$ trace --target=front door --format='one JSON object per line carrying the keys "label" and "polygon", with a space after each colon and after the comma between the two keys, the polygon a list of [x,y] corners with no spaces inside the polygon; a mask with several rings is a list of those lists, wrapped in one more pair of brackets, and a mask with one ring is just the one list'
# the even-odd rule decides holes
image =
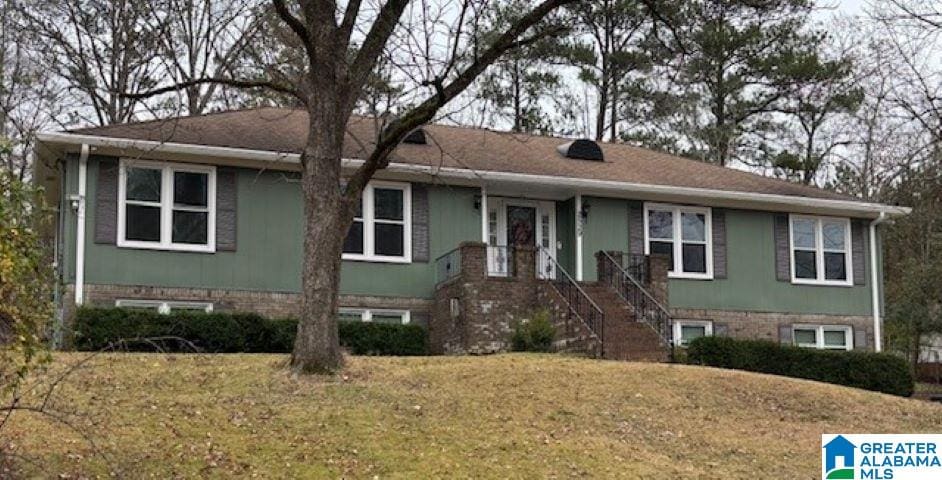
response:
{"label": "front door", "polygon": [[555,264],[546,257],[551,252],[555,252],[555,204],[551,202],[542,202],[513,199],[495,199],[489,202],[489,244],[494,248],[489,248],[488,256],[489,270],[492,275],[506,275],[509,270],[510,255],[508,247],[529,245],[543,248],[537,254],[537,273],[540,278],[553,278],[555,274]]}
{"label": "front door", "polygon": [[506,206],[506,244],[512,246],[536,246],[536,207],[511,205]]}

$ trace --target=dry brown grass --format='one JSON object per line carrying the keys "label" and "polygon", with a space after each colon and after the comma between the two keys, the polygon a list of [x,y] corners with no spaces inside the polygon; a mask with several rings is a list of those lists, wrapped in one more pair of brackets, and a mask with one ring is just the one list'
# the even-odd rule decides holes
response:
{"label": "dry brown grass", "polygon": [[[47,471],[33,470],[36,475],[97,476],[113,472],[132,478],[204,477],[497,478],[623,477],[627,478],[813,478],[819,473],[821,432],[942,432],[942,406],[825,384],[740,372],[685,366],[598,361],[558,356],[517,354],[482,357],[350,358],[347,372],[339,378],[294,378],[279,367],[285,358],[272,355],[166,355],[118,354],[101,357],[74,374],[56,397],[60,407],[74,406],[101,425],[90,427],[107,460],[93,454],[89,446],[69,430],[28,414],[17,414],[1,435],[14,437],[20,451],[38,459]],[[60,354],[53,369],[78,360],[79,354]]]}

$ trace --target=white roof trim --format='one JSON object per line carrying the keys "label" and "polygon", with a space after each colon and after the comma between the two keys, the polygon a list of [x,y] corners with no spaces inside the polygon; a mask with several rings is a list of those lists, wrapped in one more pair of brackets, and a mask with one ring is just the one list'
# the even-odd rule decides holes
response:
{"label": "white roof trim", "polygon": [[[488,181],[561,188],[621,196],[629,193],[742,203],[769,208],[791,206],[812,210],[843,211],[875,216],[881,213],[888,215],[906,215],[911,212],[911,208],[858,201],[830,199],[688,187],[634,183],[628,182],[494,171],[478,171],[469,169],[400,163],[390,163],[386,171],[395,173],[432,175],[442,178],[462,180],[478,183]],[[291,165],[300,165],[300,154],[238,148],[116,138],[68,133],[38,133],[38,140],[42,143],[72,145],[79,146],[85,144],[96,147],[224,158],[229,159],[281,163]],[[364,162],[360,159],[342,159],[343,167],[355,168]]]}

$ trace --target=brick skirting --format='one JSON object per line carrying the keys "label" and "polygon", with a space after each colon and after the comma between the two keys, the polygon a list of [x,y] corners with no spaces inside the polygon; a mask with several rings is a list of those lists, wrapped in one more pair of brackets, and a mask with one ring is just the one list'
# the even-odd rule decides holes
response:
{"label": "brick skirting", "polygon": [[828,325],[846,325],[853,327],[855,342],[859,332],[866,332],[866,347],[855,345],[855,349],[863,349],[872,350],[874,345],[873,320],[872,316],[860,316],[786,313],[692,309],[672,308],[671,314],[674,321],[693,320],[713,321],[714,335],[725,335],[736,338],[767,340],[781,342],[780,333],[782,327],[788,328],[797,324]]}
{"label": "brick skirting", "polygon": [[[277,292],[221,289],[85,284],[86,304],[90,306],[113,307],[117,299],[211,302],[215,311],[229,311],[252,312],[271,318],[286,317],[297,317],[300,311],[300,294],[293,292]],[[340,307],[399,309],[411,311],[417,323],[424,323],[432,304],[431,299],[358,295],[347,295],[342,294],[339,299]],[[64,304],[66,311],[64,318],[71,318],[70,314],[74,307],[74,285],[69,285],[65,287]]]}

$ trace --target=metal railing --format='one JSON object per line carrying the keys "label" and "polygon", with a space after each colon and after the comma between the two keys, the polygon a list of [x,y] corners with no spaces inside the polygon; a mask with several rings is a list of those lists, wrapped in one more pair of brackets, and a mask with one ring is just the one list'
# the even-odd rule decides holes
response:
{"label": "metal railing", "polygon": [[605,261],[600,262],[598,275],[599,281],[606,282],[634,309],[637,320],[647,323],[654,329],[664,343],[671,348],[671,357],[673,357],[672,320],[668,310],[662,305],[643,287],[641,283],[607,252],[602,251]]}
{"label": "metal railing", "polygon": [[456,248],[440,256],[435,260],[436,268],[436,284],[441,284],[461,274],[461,253],[460,248]]}
{"label": "metal railing", "polygon": [[541,277],[550,281],[559,294],[567,301],[570,312],[579,318],[598,339],[604,350],[604,313],[582,288],[556,261],[554,257],[545,248],[539,247],[537,265],[542,269],[545,265],[547,269],[547,276]]}
{"label": "metal railing", "polygon": [[647,284],[649,281],[648,256],[641,254],[630,254],[624,253],[621,257],[621,265],[624,270],[641,284]]}
{"label": "metal railing", "polygon": [[488,276],[493,277],[510,277],[514,276],[515,272],[514,250],[513,246],[486,245],[486,265]]}

